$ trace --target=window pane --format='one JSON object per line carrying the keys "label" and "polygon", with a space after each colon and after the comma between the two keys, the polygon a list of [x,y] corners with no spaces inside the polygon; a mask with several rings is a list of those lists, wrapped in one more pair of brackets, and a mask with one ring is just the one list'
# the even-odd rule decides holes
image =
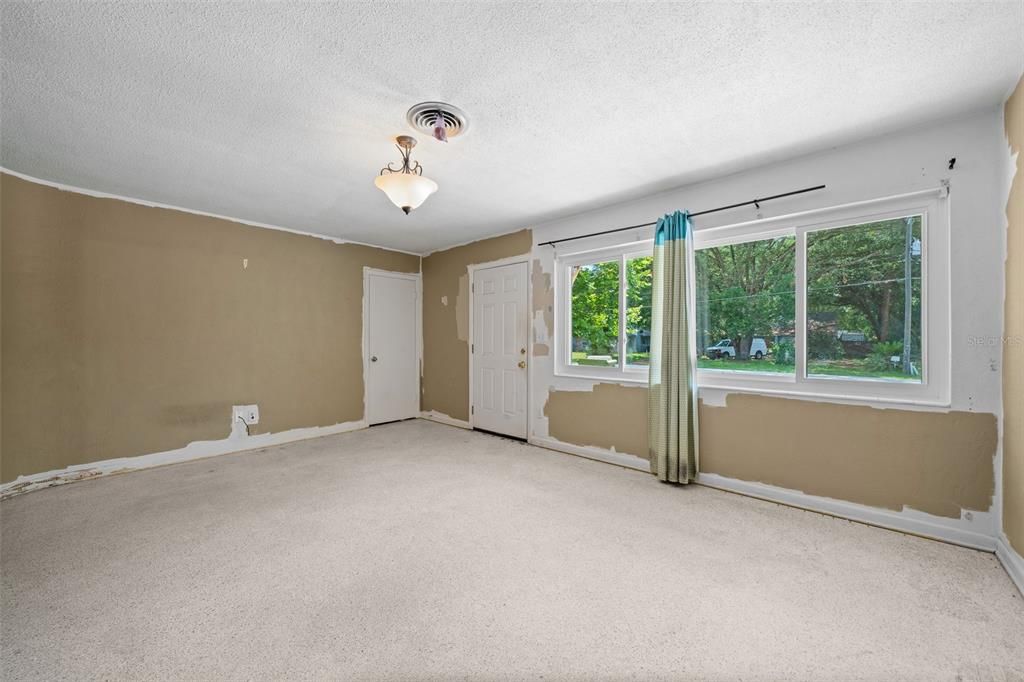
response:
{"label": "window pane", "polygon": [[571,365],[618,366],[619,304],[619,260],[577,266],[570,268],[572,341],[571,352]]}
{"label": "window pane", "polygon": [[795,306],[794,286],[795,256],[795,237],[788,236],[771,239],[704,249],[696,252],[698,367],[706,369],[793,374],[795,366],[794,334]]}
{"label": "window pane", "polygon": [[637,366],[649,366],[651,318],[651,301],[653,256],[626,259],[626,283],[627,287],[626,298],[626,365]]}
{"label": "window pane", "polygon": [[921,215],[809,233],[807,239],[807,376],[836,376],[921,382]]}

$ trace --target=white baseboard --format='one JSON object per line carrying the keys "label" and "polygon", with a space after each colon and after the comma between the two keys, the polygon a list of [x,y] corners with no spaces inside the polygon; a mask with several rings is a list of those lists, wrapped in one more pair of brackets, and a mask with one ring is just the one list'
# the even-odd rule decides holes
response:
{"label": "white baseboard", "polygon": [[363,420],[322,427],[299,428],[275,433],[258,434],[253,436],[234,435],[225,439],[213,441],[196,441],[178,449],[144,455],[104,460],[86,464],[74,465],[61,469],[21,476],[11,482],[0,484],[0,499],[44,488],[111,474],[150,468],[232,453],[242,452],[297,441],[348,432],[366,428],[368,424]]}
{"label": "white baseboard", "polygon": [[[953,525],[967,523],[964,519],[944,519],[912,510],[892,511],[829,498],[815,496],[766,484],[733,479],[710,473],[700,473],[696,482],[706,486],[881,527],[995,553],[1016,586],[1024,596],[1024,558],[1013,549],[1002,532],[997,538],[983,531]],[[236,436],[214,441],[198,441],[176,450],[100,461],[24,476],[0,485],[0,499],[39,489],[112,474],[173,464],[363,429],[368,424],[362,420],[321,427],[302,428],[252,436]],[[649,473],[649,461],[639,457],[592,446],[580,446],[548,437],[531,437],[528,443],[540,447]],[[469,423],[437,412],[421,412],[421,418],[469,430]]]}
{"label": "white baseboard", "polygon": [[699,473],[696,480],[698,484],[807,510],[817,512],[919,536],[990,552],[996,551],[996,542],[988,527],[991,514],[976,511],[971,515],[978,518],[978,525],[987,528],[975,530],[964,526],[971,523],[965,519],[948,519],[913,510],[893,511],[835,499],[815,496],[762,483],[738,480],[711,473]]}
{"label": "white baseboard", "polygon": [[436,422],[465,429],[471,429],[471,426],[468,421],[461,420],[453,418],[443,413],[435,411],[424,411],[420,413],[420,418],[427,420]]}
{"label": "white baseboard", "polygon": [[1024,597],[1024,558],[1012,548],[1007,537],[1002,532],[996,540],[996,555],[1001,563],[1020,592]]}
{"label": "white baseboard", "polygon": [[[984,512],[972,512],[976,528],[966,527],[973,523],[965,519],[948,519],[909,509],[898,511],[877,508],[845,501],[815,496],[766,484],[733,479],[710,473],[700,473],[697,477],[698,484],[824,514],[989,552],[996,552],[996,541],[991,532],[991,515]],[[646,472],[650,472],[648,461],[638,457],[591,446],[581,446],[563,442],[549,437],[532,437],[528,442],[537,446]]]}
{"label": "white baseboard", "polygon": [[582,446],[564,442],[550,437],[535,437],[528,438],[529,443],[536,446],[603,462],[642,471],[649,473],[650,469],[648,460],[632,455],[592,446]]}

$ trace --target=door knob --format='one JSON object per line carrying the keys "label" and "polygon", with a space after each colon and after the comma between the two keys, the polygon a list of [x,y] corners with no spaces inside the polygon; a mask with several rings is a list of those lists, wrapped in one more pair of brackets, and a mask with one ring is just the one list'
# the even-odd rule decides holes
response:
{"label": "door knob", "polygon": [[370,358],[371,362],[377,362],[378,358],[375,355]]}
{"label": "door knob", "polygon": [[518,367],[521,368],[526,368],[526,363],[525,361],[521,361],[518,363]]}

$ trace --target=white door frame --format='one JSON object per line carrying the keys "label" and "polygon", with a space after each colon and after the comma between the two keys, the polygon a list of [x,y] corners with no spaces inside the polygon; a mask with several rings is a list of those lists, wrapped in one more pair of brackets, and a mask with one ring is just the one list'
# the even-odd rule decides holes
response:
{"label": "white door frame", "polygon": [[369,384],[368,380],[369,372],[369,307],[368,302],[369,280],[371,275],[381,276],[414,281],[416,298],[414,307],[416,312],[415,327],[418,376],[416,384],[417,390],[416,402],[417,406],[416,414],[419,415],[422,397],[423,347],[422,318],[422,273],[412,273],[392,271],[363,266],[362,318],[362,333],[361,346],[363,381],[364,386],[363,401],[364,406],[363,419],[364,424],[369,425]]}
{"label": "white door frame", "polygon": [[474,387],[475,383],[474,366],[474,334],[475,330],[474,323],[475,293],[474,289],[475,271],[521,263],[526,264],[527,268],[526,276],[527,292],[527,353],[526,357],[527,367],[526,405],[527,423],[527,441],[532,437],[531,392],[533,367],[532,356],[532,278],[530,268],[530,254],[524,254],[482,263],[468,265],[468,273],[470,294],[469,299],[469,314],[468,318],[470,351],[469,356],[469,406],[468,425],[470,429],[474,429]]}

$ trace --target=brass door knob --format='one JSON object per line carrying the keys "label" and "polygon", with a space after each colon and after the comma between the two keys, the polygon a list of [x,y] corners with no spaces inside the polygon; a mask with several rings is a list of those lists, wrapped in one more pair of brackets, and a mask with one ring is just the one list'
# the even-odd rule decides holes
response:
{"label": "brass door knob", "polygon": [[525,361],[521,361],[518,363],[518,367],[521,368],[526,368],[526,363]]}

